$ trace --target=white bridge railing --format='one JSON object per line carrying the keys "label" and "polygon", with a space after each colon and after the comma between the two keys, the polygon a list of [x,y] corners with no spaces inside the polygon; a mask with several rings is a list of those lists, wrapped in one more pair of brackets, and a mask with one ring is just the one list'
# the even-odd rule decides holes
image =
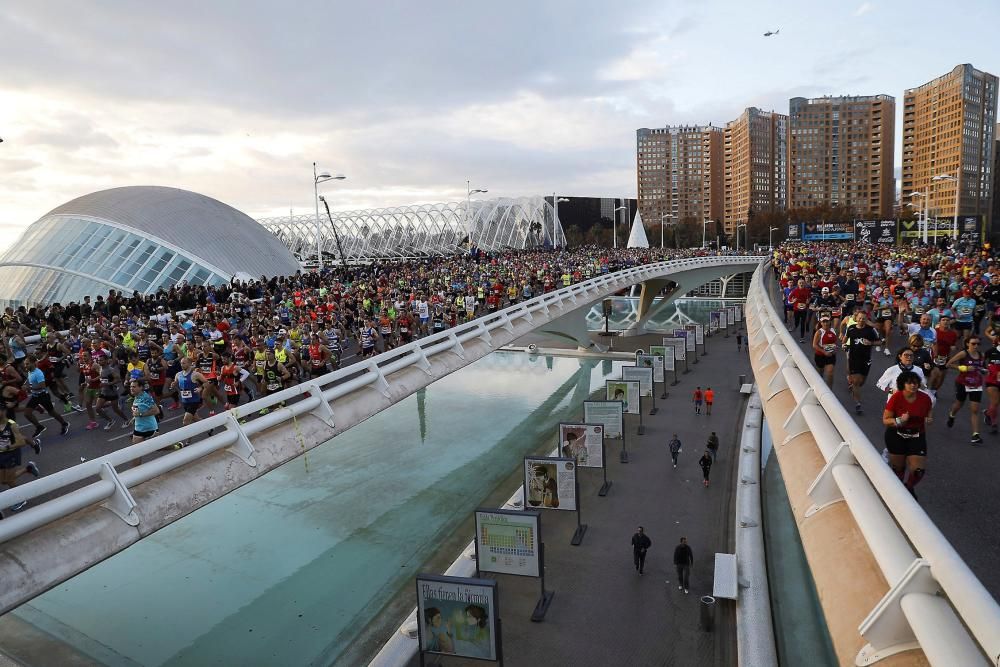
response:
{"label": "white bridge railing", "polygon": [[[654,277],[701,268],[734,266],[743,271],[748,261],[758,262],[764,258],[723,256],[688,258],[647,264],[607,274],[537,297],[392,350],[375,357],[256,400],[238,408],[211,417],[1,492],[0,507],[8,507],[52,494],[57,496],[0,520],[0,545],[99,502],[130,525],[138,525],[140,520],[130,488],[193,463],[217,451],[227,450],[251,467],[256,467],[253,436],[308,413],[335,428],[336,400],[365,388],[373,388],[387,397],[393,374],[413,366],[430,374],[430,359],[449,352],[464,359],[464,343],[478,339],[491,345],[491,332],[502,330],[513,332],[515,323],[531,323],[536,316],[544,316],[545,321],[628,286]],[[141,463],[137,461],[174,444],[207,435],[194,444]],[[241,424],[241,416],[254,415],[266,407],[270,412]]]}
{"label": "white bridge railing", "polygon": [[814,504],[806,513],[807,517],[840,500],[846,502],[890,588],[858,629],[868,643],[857,656],[856,665],[866,665],[898,652],[919,647],[931,664],[945,666],[1000,665],[1000,607],[881,457],[880,450],[874,446],[814,368],[776,312],[763,282],[764,265],[755,272],[747,301],[749,336],[752,347],[768,342],[759,360],[779,367],[772,377],[757,379],[763,402],[786,389],[793,394],[797,406],[784,425],[790,439],[809,430],[827,463],[807,492]]}

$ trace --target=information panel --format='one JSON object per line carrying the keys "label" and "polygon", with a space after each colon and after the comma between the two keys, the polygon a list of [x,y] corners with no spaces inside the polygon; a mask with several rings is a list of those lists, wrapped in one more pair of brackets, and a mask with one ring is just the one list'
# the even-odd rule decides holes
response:
{"label": "information panel", "polygon": [[496,580],[456,577],[443,575],[419,574],[416,579],[419,647],[424,652],[495,661],[499,658],[498,635],[498,608],[497,585]]}
{"label": "information panel", "polygon": [[559,434],[560,452],[564,458],[574,459],[579,467],[594,468],[604,468],[604,426],[599,424],[573,423],[559,423]]}
{"label": "information panel", "polygon": [[576,511],[576,464],[574,459],[545,457],[525,457],[524,464],[525,507],[535,509],[548,509]]}
{"label": "information panel", "polygon": [[584,416],[584,422],[603,425],[605,438],[620,439],[623,433],[623,401],[611,401],[589,400],[583,402]]}
{"label": "information panel", "polygon": [[686,352],[692,352],[696,351],[693,325],[687,325],[682,329],[675,329],[673,332],[675,338],[684,338]]}
{"label": "information panel", "polygon": [[711,311],[710,316],[709,329],[710,333],[714,333],[719,330],[720,326],[720,313],[717,311]]}
{"label": "information panel", "polygon": [[650,353],[645,355],[637,354],[636,359],[636,365],[640,366],[644,366],[653,370],[653,378],[654,382],[664,382],[664,361],[663,346],[650,346]]}
{"label": "information panel", "polygon": [[694,324],[695,340],[696,344],[700,345],[704,345],[705,331],[704,325],[700,324]]}
{"label": "information panel", "polygon": [[[614,380],[606,380],[606,396],[608,401],[623,401],[622,409],[625,414],[639,414],[640,410],[640,393],[638,381]],[[586,422],[590,420],[585,417]]]}
{"label": "information panel", "polygon": [[476,529],[476,541],[479,570],[521,576],[538,577],[541,570],[540,561],[540,513],[536,510],[519,511],[481,508],[475,511]]}
{"label": "information panel", "polygon": [[622,379],[626,381],[637,381],[639,385],[640,396],[649,397],[653,395],[653,369],[644,365],[639,365],[637,359],[637,365],[633,366],[624,366],[622,369]]}
{"label": "information panel", "polygon": [[674,356],[677,361],[685,361],[686,357],[686,336],[684,337],[664,337],[663,342],[664,346],[671,346],[674,350]]}

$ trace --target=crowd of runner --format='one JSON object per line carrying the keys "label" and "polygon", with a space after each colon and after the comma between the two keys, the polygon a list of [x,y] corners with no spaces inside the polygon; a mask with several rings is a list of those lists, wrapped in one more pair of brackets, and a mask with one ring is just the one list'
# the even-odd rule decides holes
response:
{"label": "crowd of runner", "polygon": [[[39,454],[46,413],[66,436],[75,415],[83,415],[85,430],[131,430],[133,444],[155,435],[165,411],[183,410],[183,424],[337,369],[346,356],[364,358],[551,291],[607,273],[663,259],[711,254],[704,250],[610,249],[587,246],[569,250],[478,252],[426,260],[385,262],[241,282],[215,287],[180,285],[149,295],[111,293],[76,303],[6,309],[2,317],[3,335],[0,345],[5,426],[0,432],[0,482],[12,487],[20,476],[40,474],[33,461],[22,466],[21,446],[30,446]],[[30,424],[32,430],[22,435],[19,422]]]}
{"label": "crowd of runner", "polygon": [[961,410],[968,403],[969,442],[977,447],[983,443],[980,427],[980,407],[987,402],[981,417],[992,433],[998,433],[1000,401],[1000,262],[988,250],[977,247],[904,247],[867,245],[787,243],[774,252],[773,263],[781,291],[786,326],[811,348],[817,368],[829,386],[834,388],[838,358],[844,357],[843,376],[858,415],[862,415],[862,390],[869,374],[873,354],[883,354],[895,361],[874,384],[887,397],[881,414],[885,428],[885,457],[912,494],[926,471],[926,429],[941,391],[950,395],[945,424],[953,428]]}

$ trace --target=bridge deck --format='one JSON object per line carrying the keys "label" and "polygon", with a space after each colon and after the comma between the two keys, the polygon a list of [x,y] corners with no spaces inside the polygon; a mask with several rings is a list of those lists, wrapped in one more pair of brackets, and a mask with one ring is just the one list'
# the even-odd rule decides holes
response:
{"label": "bridge deck", "polygon": [[[581,475],[582,521],[590,526],[581,547],[569,545],[577,522],[572,513],[545,512],[542,518],[546,560],[546,587],[556,593],[543,623],[531,623],[530,616],[539,594],[539,580],[499,575],[505,665],[571,664],[576,665],[731,665],[736,663],[733,602],[718,601],[714,634],[699,630],[699,599],[712,593],[715,552],[732,552],[733,479],[745,397],[739,393],[738,374],[750,372],[748,358],[736,351],[735,336],[708,338],[708,354],[690,365],[691,373],[677,375],[680,382],[665,401],[657,400],[658,414],[650,417],[644,401],[644,436],[636,436],[637,416],[625,417],[630,464],[620,464],[618,441],[608,441],[608,478],[614,483],[607,497],[598,497],[599,475]],[[672,555],[681,535],[687,537],[695,556],[688,596],[678,590]],[[709,434],[715,430],[722,443],[709,488],[704,488],[698,462]],[[637,525],[643,525],[652,542],[642,578],[633,567],[630,539]],[[694,414],[691,396],[696,385],[713,387],[716,397],[712,416]],[[660,343],[661,335],[614,339],[614,350],[633,350]],[[672,468],[666,444],[674,432],[684,444],[677,470]],[[517,342],[551,346],[551,340],[530,335]],[[443,665],[482,665],[480,661],[444,660]]]}

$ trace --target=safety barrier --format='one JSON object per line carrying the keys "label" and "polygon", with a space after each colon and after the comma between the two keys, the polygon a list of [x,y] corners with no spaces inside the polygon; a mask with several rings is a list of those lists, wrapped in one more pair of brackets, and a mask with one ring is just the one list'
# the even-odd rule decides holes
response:
{"label": "safety barrier", "polygon": [[[131,526],[138,525],[140,520],[130,488],[171,472],[225,449],[251,467],[257,467],[252,436],[310,413],[332,428],[336,425],[335,401],[364,388],[373,388],[387,398],[392,375],[412,366],[431,375],[430,359],[449,352],[464,359],[464,344],[478,339],[492,346],[491,332],[502,330],[513,332],[515,323],[532,323],[536,317],[546,320],[590,303],[608,293],[648,279],[694,269],[731,266],[740,271],[748,263],[762,261],[761,257],[722,256],[689,258],[646,264],[607,274],[542,295],[419,340],[225,412],[10,489],[0,492],[0,507],[8,507],[49,494],[60,495],[0,520],[0,544],[100,502]],[[208,436],[195,443],[152,460],[137,463],[144,456],[200,436]],[[270,412],[241,424],[240,415],[250,415],[267,408]],[[309,443],[307,449],[321,443]]]}
{"label": "safety barrier", "polygon": [[750,349],[761,348],[757,361],[778,367],[772,377],[756,378],[762,399],[765,403],[781,391],[790,391],[797,405],[783,426],[789,439],[810,431],[826,464],[807,492],[813,504],[805,514],[810,517],[834,503],[844,500],[890,589],[857,629],[867,642],[855,659],[857,665],[866,665],[899,652],[919,647],[932,665],[1000,665],[1000,607],[883,460],[880,453],[833,394],[785,326],[768,295],[763,278],[765,264],[754,275],[746,306]]}

